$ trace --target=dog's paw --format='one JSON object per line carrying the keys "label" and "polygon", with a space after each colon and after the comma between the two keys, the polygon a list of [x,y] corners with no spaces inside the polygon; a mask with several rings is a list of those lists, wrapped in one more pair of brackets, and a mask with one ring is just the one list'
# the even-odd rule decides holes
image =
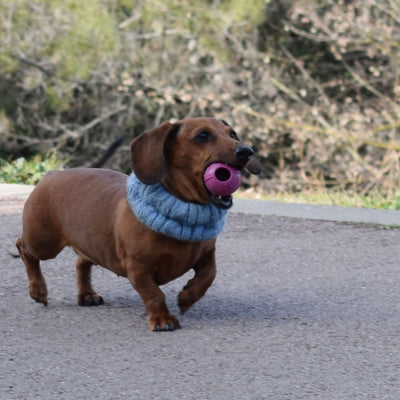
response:
{"label": "dog's paw", "polygon": [[99,295],[95,293],[85,293],[83,294],[78,296],[78,305],[81,306],[98,306],[104,304],[104,302],[103,298]]}
{"label": "dog's paw", "polygon": [[190,295],[190,293],[187,289],[189,288],[186,285],[180,293],[179,292],[177,303],[180,310],[180,313],[183,314],[193,305],[194,301]]}
{"label": "dog's paw", "polygon": [[167,331],[173,331],[180,328],[179,320],[174,316],[170,314],[163,316],[154,316],[149,318],[149,325],[151,330],[154,331],[158,332]]}
{"label": "dog's paw", "polygon": [[29,292],[30,290],[30,296],[37,302],[41,303],[45,306],[47,306],[47,289],[46,285],[43,280],[39,282],[31,283],[30,284]]}

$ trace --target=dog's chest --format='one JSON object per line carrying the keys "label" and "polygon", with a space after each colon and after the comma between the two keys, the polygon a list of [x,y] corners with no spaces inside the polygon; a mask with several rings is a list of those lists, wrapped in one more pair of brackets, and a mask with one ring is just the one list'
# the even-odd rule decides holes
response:
{"label": "dog's chest", "polygon": [[174,247],[170,247],[166,249],[162,249],[156,256],[152,257],[150,269],[152,267],[154,278],[158,285],[161,285],[171,281],[179,277],[191,269],[197,267],[202,264],[205,259],[209,257],[210,252],[213,252],[214,246],[206,245],[202,243],[188,243],[188,244]]}

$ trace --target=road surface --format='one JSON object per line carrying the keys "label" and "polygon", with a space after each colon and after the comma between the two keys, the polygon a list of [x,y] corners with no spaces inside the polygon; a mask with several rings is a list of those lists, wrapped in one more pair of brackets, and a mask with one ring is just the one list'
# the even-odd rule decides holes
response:
{"label": "road surface", "polygon": [[[154,333],[149,330],[142,302],[127,280],[97,266],[94,271],[94,286],[105,299],[105,306],[88,308],[76,306],[75,256],[72,251],[66,250],[56,259],[42,264],[49,291],[49,306],[45,307],[34,302],[28,295],[26,274],[21,260],[10,257],[7,251],[14,251],[14,243],[21,230],[21,200],[1,199],[0,204],[0,400],[83,400],[155,399],[159,400],[302,399],[361,399],[398,400],[400,396],[400,230],[370,225],[333,222],[237,213],[231,213],[224,233],[219,237],[217,254],[218,274],[215,282],[200,302],[180,318],[182,329],[174,332]],[[163,287],[171,311],[177,314],[176,297],[191,273]]]}

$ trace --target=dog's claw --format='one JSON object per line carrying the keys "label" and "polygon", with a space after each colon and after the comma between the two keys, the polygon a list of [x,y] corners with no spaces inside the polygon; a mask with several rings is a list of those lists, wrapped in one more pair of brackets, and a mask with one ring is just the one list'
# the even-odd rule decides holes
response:
{"label": "dog's claw", "polygon": [[92,293],[87,293],[78,297],[78,305],[81,306],[96,306],[103,305],[104,301],[102,297],[96,294]]}
{"label": "dog's claw", "polygon": [[[175,317],[171,316],[172,320],[171,318],[168,322],[159,321],[150,329],[155,332],[162,332],[173,331],[181,328],[179,322]],[[149,326],[152,326],[151,322]]]}
{"label": "dog's claw", "polygon": [[47,300],[44,301],[39,299],[40,298],[35,298],[35,300],[34,298],[35,302],[40,303],[44,304],[42,305],[46,307],[48,304]]}
{"label": "dog's claw", "polygon": [[95,306],[96,305],[103,305],[104,303],[104,301],[102,297],[100,296],[94,299]]}
{"label": "dog's claw", "polygon": [[157,332],[170,331],[174,331],[176,329],[180,329],[180,325],[179,324],[176,326],[172,324],[167,324],[163,327],[165,328],[161,328],[159,324],[157,324],[153,331]]}
{"label": "dog's claw", "polygon": [[169,331],[173,331],[177,329],[180,329],[181,328],[179,323],[176,324],[178,325],[168,324],[165,326],[165,330]]}

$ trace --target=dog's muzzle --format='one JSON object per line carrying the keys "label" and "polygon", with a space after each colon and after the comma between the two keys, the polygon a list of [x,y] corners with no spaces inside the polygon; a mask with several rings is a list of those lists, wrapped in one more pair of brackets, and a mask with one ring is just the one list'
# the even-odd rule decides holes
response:
{"label": "dog's muzzle", "polygon": [[254,152],[252,148],[248,146],[237,146],[235,150],[235,157],[237,164],[238,167],[244,167],[249,161],[252,156],[253,156]]}
{"label": "dog's muzzle", "polygon": [[[216,206],[223,209],[229,209],[232,205],[232,198],[231,193],[237,189],[238,185],[231,191],[227,189],[226,194],[222,189],[220,193],[216,190],[212,190],[211,186],[206,184],[207,187],[211,196],[211,202]],[[247,165],[252,157],[254,153],[252,148],[248,146],[241,145],[236,147],[234,153],[235,161],[231,166],[237,169],[240,177],[240,173],[239,171]],[[239,185],[240,183],[240,178],[239,179]],[[231,177],[228,177],[227,180]]]}

